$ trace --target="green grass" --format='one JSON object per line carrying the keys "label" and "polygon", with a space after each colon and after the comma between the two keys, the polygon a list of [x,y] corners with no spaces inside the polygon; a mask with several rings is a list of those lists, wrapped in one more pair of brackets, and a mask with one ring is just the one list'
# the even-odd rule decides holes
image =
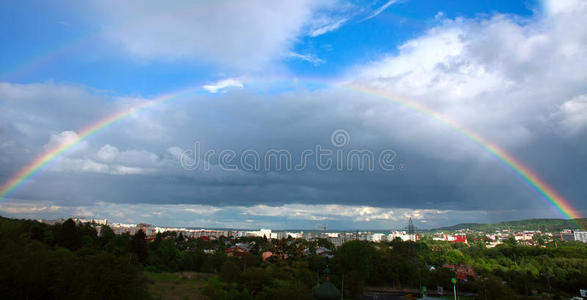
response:
{"label": "green grass", "polygon": [[204,285],[205,281],[213,275],[208,274],[191,272],[165,273],[167,272],[147,272],[144,273],[146,278],[150,281],[148,290],[153,299],[169,300],[200,299],[204,299],[200,292],[200,288]]}

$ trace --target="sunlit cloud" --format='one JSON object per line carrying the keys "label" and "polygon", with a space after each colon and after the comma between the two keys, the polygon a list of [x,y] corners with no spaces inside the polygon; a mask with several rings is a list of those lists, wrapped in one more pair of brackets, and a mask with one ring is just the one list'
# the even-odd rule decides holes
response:
{"label": "sunlit cloud", "polygon": [[240,80],[236,79],[231,78],[227,79],[224,79],[219,81],[214,84],[204,85],[203,88],[211,93],[216,93],[220,91],[222,91],[228,88],[242,88],[244,87],[243,83]]}

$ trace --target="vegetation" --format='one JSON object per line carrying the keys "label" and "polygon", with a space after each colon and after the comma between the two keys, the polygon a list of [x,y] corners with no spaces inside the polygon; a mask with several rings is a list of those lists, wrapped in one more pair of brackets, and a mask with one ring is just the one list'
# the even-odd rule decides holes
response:
{"label": "vegetation", "polygon": [[[187,239],[175,233],[158,234],[153,241],[147,242],[144,233],[115,235],[109,227],[103,227],[100,236],[90,225],[76,225],[71,219],[61,224],[49,225],[31,221],[0,218],[0,299],[151,299],[198,299],[202,297],[210,299],[312,299],[312,290],[325,279],[324,271],[328,269],[332,283],[340,289],[344,283],[344,297],[359,299],[367,286],[419,289],[422,285],[433,291],[442,286],[446,292],[452,290],[451,279],[456,273],[445,264],[472,266],[476,275],[458,281],[459,291],[471,293],[482,299],[497,299],[536,296],[543,298],[556,298],[574,296],[587,280],[587,246],[579,242],[551,243],[541,247],[518,246],[513,243],[487,248],[479,241],[469,245],[427,240],[404,242],[398,239],[391,242],[374,243],[359,241],[350,241],[335,249],[332,257],[313,254],[318,247],[334,248],[327,240],[308,241],[297,239],[268,240],[264,238],[221,238],[217,240]],[[238,242],[245,243],[248,251],[234,252],[226,250]],[[261,254],[270,250],[274,255],[263,261]]]}
{"label": "vegetation", "polygon": [[[0,222],[0,298],[5,299],[143,299],[148,296],[136,255],[125,249],[127,242],[123,236],[112,236],[110,241],[99,237],[91,226],[78,226],[70,220],[58,225],[50,226],[33,221],[10,220],[2,218]],[[109,247],[113,251],[106,251]]]}
{"label": "vegetation", "polygon": [[151,283],[148,288],[149,293],[153,299],[185,300],[200,299],[207,299],[201,294],[200,290],[206,281],[213,275],[211,274],[207,276],[201,273],[187,272],[168,273],[166,272],[150,272],[145,272],[145,276]]}
{"label": "vegetation", "polygon": [[576,229],[587,228],[587,218],[582,218],[580,219],[574,219],[570,220],[560,219],[536,219],[502,222],[494,224],[464,223],[446,227],[435,229],[437,231],[452,231],[468,229],[472,230],[490,232],[494,232],[498,230],[510,230],[514,231],[533,230],[539,230],[545,232],[559,232],[566,229]]}

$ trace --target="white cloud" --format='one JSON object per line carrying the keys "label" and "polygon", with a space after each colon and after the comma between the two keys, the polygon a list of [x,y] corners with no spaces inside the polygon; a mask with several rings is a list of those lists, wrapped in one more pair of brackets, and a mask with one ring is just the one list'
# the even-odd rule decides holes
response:
{"label": "white cloud", "polygon": [[316,37],[332,31],[336,30],[342,26],[348,19],[346,18],[343,18],[323,24],[319,27],[311,29],[309,33],[307,34],[311,37]]}
{"label": "white cloud", "polygon": [[47,144],[43,145],[45,150],[50,151],[59,147],[68,147],[68,145],[72,145],[72,147],[67,149],[67,153],[78,153],[85,150],[88,145],[86,141],[82,141],[76,144],[78,137],[77,133],[73,131],[64,131],[57,134],[54,133],[50,135],[50,138]]}
{"label": "white cloud", "polygon": [[174,146],[175,147],[170,147],[167,149],[167,153],[169,153],[175,160],[179,160],[184,152],[184,151],[182,148]]}
{"label": "white cloud", "polygon": [[88,159],[81,159],[59,158],[49,169],[50,171],[57,172],[70,172],[93,173],[109,173],[109,166],[105,164],[96,162],[92,160]]}
{"label": "white cloud", "polygon": [[188,207],[183,209],[183,211],[194,214],[201,215],[209,215],[220,211],[223,209],[217,207],[202,205],[189,205]]}
{"label": "white cloud", "polygon": [[362,20],[363,21],[365,21],[375,17],[381,13],[391,5],[397,2],[399,0],[390,0],[384,4],[372,13],[367,17]]}
{"label": "white cloud", "polygon": [[311,63],[315,66],[325,63],[325,61],[314,55],[310,54],[300,54],[292,51],[288,54],[292,57],[300,59]]}
{"label": "white cloud", "polygon": [[[553,107],[560,107],[561,102],[577,94],[584,94],[587,74],[587,7],[584,2],[569,1],[546,1],[547,12],[525,19],[497,14],[489,18],[443,20],[441,25],[431,29],[426,33],[399,46],[399,52],[350,70],[348,81],[383,90],[398,97],[421,103],[491,140],[505,148],[509,148],[527,144],[542,133],[540,122],[548,118]],[[411,131],[430,131],[430,124],[414,124]],[[577,113],[570,122],[578,126],[582,117],[581,113]],[[455,144],[446,152],[463,154],[453,148],[462,146]],[[466,150],[465,145],[461,149],[475,156],[477,149]],[[577,103],[570,103],[566,109],[576,109]]]}
{"label": "white cloud", "polygon": [[121,165],[100,163],[87,158],[59,158],[54,164],[49,167],[49,171],[54,172],[81,173],[95,173],[115,175],[136,175],[149,173],[153,170],[146,168],[130,167]]}
{"label": "white cloud", "polygon": [[157,165],[160,160],[159,156],[152,152],[145,150],[128,150],[126,151],[121,151],[118,155],[115,161],[117,163],[127,166],[148,167],[152,167]]}
{"label": "white cloud", "polygon": [[98,151],[97,156],[100,160],[106,162],[110,162],[116,158],[120,151],[115,147],[108,144],[106,144]]}
{"label": "white cloud", "polygon": [[572,12],[578,10],[582,10],[587,9],[587,3],[582,0],[547,0],[549,1],[544,1],[544,5],[547,12],[551,14],[567,13]]}
{"label": "white cloud", "polygon": [[242,215],[255,216],[285,217],[306,220],[339,220],[344,219],[355,222],[369,222],[381,220],[387,220],[396,222],[401,221],[407,221],[410,217],[417,220],[449,213],[451,211],[445,210],[423,209],[387,208],[359,205],[349,205],[327,204],[320,205],[302,204],[286,204],[281,206],[258,205],[249,207],[235,207],[235,209],[240,210]]}
{"label": "white cloud", "polygon": [[116,175],[135,175],[152,173],[157,169],[165,167],[165,165],[156,154],[143,150],[133,150],[121,151],[116,147],[106,144],[96,152],[95,157],[99,162],[94,160],[88,150],[82,155],[80,155],[76,158],[62,157],[58,158],[54,164],[48,170],[55,172],[82,173],[96,173]]}
{"label": "white cloud", "polygon": [[493,91],[499,88],[507,88],[509,84],[506,79],[488,69],[485,65],[467,61],[467,42],[463,38],[465,29],[457,27],[434,29],[424,36],[407,42],[399,47],[400,54],[396,56],[391,56],[363,68],[358,78],[363,78],[379,88],[391,90],[403,95],[421,96],[442,93],[442,99],[452,100],[456,99],[473,98],[487,91]]}
{"label": "white cloud", "polygon": [[275,2],[262,0],[244,1],[176,1],[170,2],[138,1],[96,1],[92,10],[88,12],[90,18],[94,18],[104,29],[103,36],[120,44],[132,55],[145,58],[182,59],[195,60],[207,63],[218,64],[231,68],[262,69],[269,63],[282,57],[293,44],[307,22],[311,20],[313,13],[323,5],[321,1],[292,0]]}
{"label": "white cloud", "polygon": [[243,88],[244,86],[242,82],[240,80],[232,78],[228,78],[228,79],[221,80],[213,84],[205,85],[204,84],[203,88],[211,93],[216,93],[220,91],[222,91],[228,88]]}
{"label": "white cloud", "polygon": [[143,168],[131,167],[116,165],[110,167],[110,174],[119,175],[133,175],[144,174],[149,172],[149,170]]}
{"label": "white cloud", "polygon": [[48,202],[41,202],[29,203],[31,202],[23,203],[10,202],[8,203],[0,203],[0,211],[11,214],[21,214],[25,215],[32,214],[36,214],[46,212],[55,212],[60,211],[61,207],[52,204]]}
{"label": "white cloud", "polygon": [[587,94],[583,94],[575,97],[565,102],[560,106],[558,114],[560,114],[562,118],[561,123],[568,131],[572,133],[576,133],[586,128],[587,128]]}
{"label": "white cloud", "polygon": [[[283,219],[290,219],[296,224],[304,222],[301,228],[316,227],[319,220],[327,223],[333,221],[341,221],[362,224],[368,228],[374,228],[368,226],[387,224],[389,228],[398,228],[404,226],[410,217],[423,223],[428,222],[435,223],[444,219],[447,215],[457,213],[471,217],[480,212],[475,211],[459,212],[454,211],[398,209],[345,205],[311,205],[293,204],[278,206],[272,206],[260,205],[248,207],[242,206],[225,206],[221,207],[209,205],[185,204],[137,204],[115,203],[99,201],[95,204],[79,206],[58,206],[49,201],[26,201],[12,202],[8,201],[0,204],[0,212],[7,214],[19,216],[35,216],[43,218],[89,217],[98,219],[105,218],[112,222],[135,223],[142,223],[147,222],[158,225],[204,227],[209,226],[219,227],[250,228],[250,223],[275,229],[283,227]],[[198,221],[193,221],[194,215],[198,216]],[[214,221],[201,218],[207,216]],[[244,217],[235,219],[239,215]],[[173,219],[168,218],[173,215]]]}

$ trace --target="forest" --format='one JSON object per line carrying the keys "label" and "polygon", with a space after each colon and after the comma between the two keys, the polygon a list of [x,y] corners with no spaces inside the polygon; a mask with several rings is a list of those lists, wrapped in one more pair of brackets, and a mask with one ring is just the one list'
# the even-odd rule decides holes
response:
{"label": "forest", "polygon": [[[190,239],[173,232],[158,235],[150,242],[144,233],[115,235],[106,225],[99,236],[91,224],[77,224],[70,219],[61,224],[49,225],[34,221],[0,218],[0,299],[149,299],[148,286],[152,283],[144,274],[188,271],[215,274],[203,284],[200,293],[210,299],[312,299],[312,292],[324,279],[327,272],[333,284],[344,291],[344,298],[361,299],[366,287],[419,288],[426,285],[430,290],[442,286],[446,292],[452,290],[451,279],[457,274],[449,265],[467,265],[473,268],[474,274],[459,279],[457,284],[460,291],[481,299],[523,299],[531,297],[567,299],[577,294],[587,281],[587,246],[579,242],[565,242],[549,243],[542,247],[519,246],[514,242],[487,249],[483,243],[459,244],[435,241],[425,238],[417,242],[403,242],[399,240],[377,243],[354,240],[335,248],[326,240],[307,241],[300,239],[269,240],[264,238],[221,238],[216,240]],[[236,243],[247,243],[249,250],[236,256],[225,251]],[[314,254],[319,247],[333,249],[332,257]],[[264,261],[261,254],[268,251],[277,254]]]}

